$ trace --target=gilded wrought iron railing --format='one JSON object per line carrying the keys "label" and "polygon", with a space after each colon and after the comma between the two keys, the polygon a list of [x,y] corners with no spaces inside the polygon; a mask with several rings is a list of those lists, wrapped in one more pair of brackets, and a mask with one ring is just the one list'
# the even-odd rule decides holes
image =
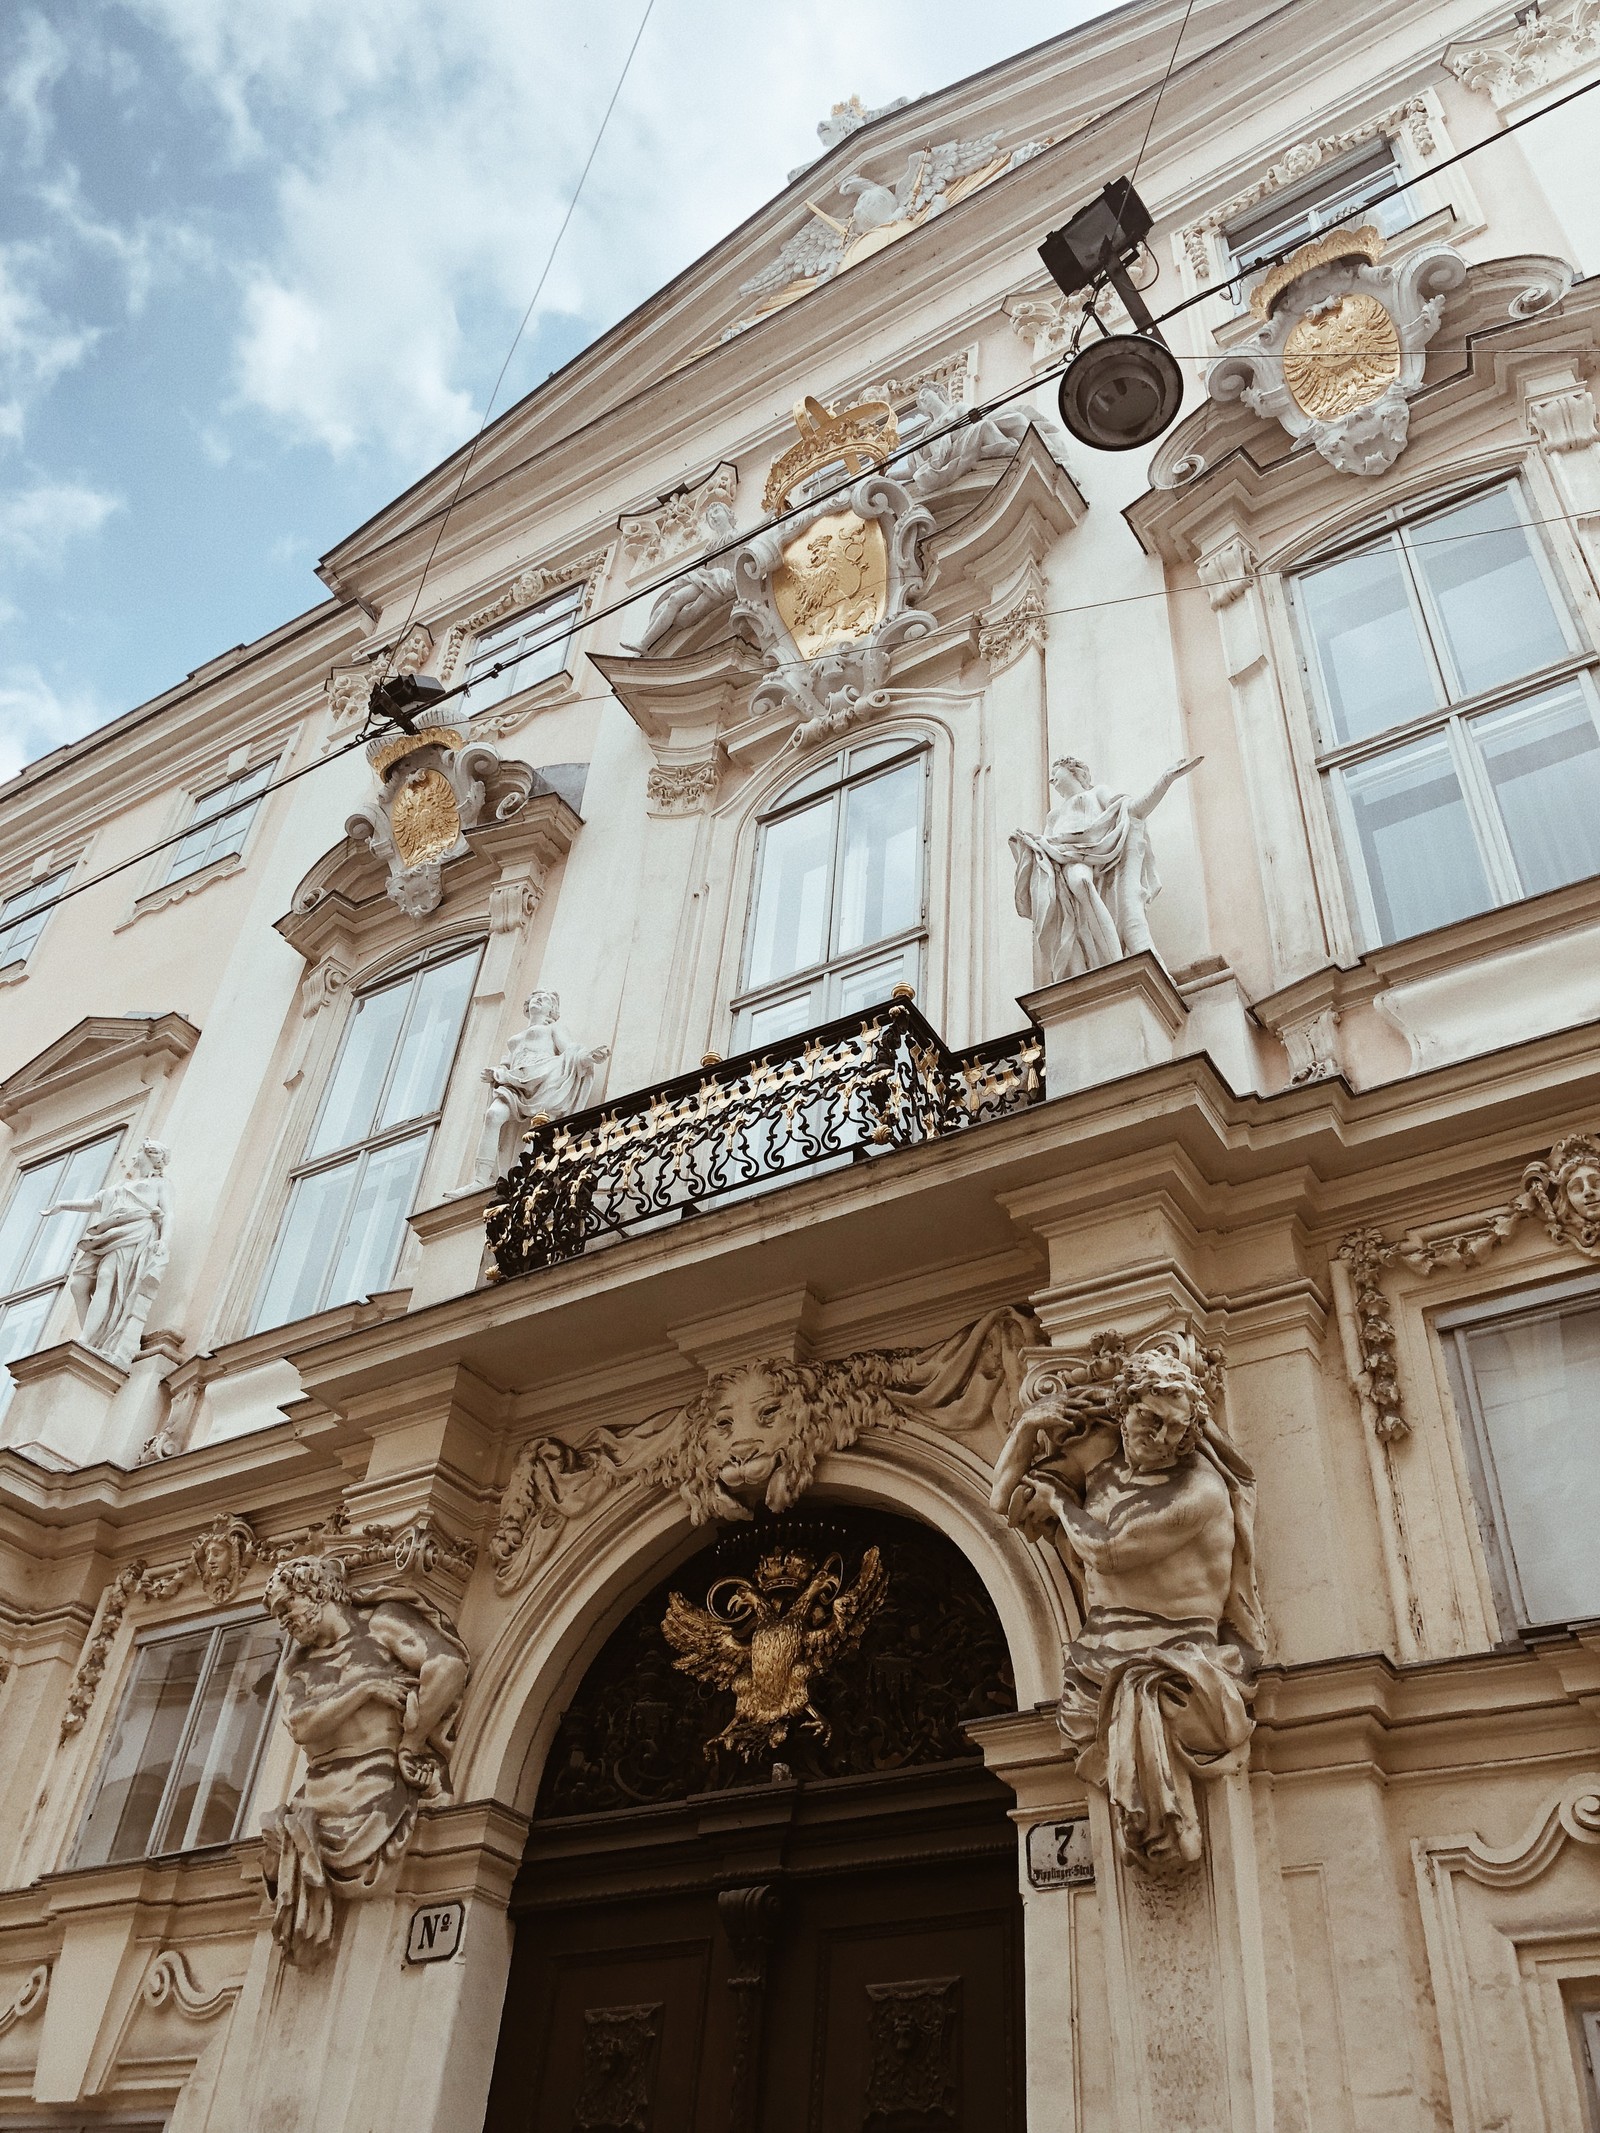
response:
{"label": "gilded wrought iron railing", "polygon": [[858,1160],[961,1131],[1031,1105],[1044,1095],[1043,1043],[1036,1029],[1015,1033],[959,1053],[950,1051],[907,996],[575,1115],[539,1123],[524,1137],[520,1159],[499,1185],[485,1222],[500,1275],[518,1275],[577,1257],[593,1242],[694,1211],[705,1203],[779,1183],[819,1165]]}

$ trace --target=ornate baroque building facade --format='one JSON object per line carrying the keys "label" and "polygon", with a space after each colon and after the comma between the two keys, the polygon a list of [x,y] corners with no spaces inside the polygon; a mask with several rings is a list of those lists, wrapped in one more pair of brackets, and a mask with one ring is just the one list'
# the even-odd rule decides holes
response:
{"label": "ornate baroque building facade", "polygon": [[[488,430],[416,597],[459,466],[442,465],[323,560],[324,603],[12,781],[0,800],[0,2126],[264,2133],[493,2128],[1421,2133],[1600,2126],[1600,1482],[1600,480],[1593,109],[1577,102],[1507,133],[1600,72],[1593,0],[1278,10],[1199,0],[1152,126],[1181,8],[1144,0],[969,81],[874,114],[842,105],[784,194]],[[1153,450],[1096,456],[1057,427],[1054,372],[1082,318],[1038,266],[1041,235],[1133,165],[1156,219],[1143,270],[1187,379],[1182,416]],[[371,716],[376,683],[454,690],[406,728]]]}

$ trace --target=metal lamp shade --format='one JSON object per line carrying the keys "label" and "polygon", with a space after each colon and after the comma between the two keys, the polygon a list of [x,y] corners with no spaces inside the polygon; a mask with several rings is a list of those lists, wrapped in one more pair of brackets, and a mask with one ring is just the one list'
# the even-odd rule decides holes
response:
{"label": "metal lamp shade", "polygon": [[1177,360],[1161,342],[1143,334],[1120,334],[1094,341],[1073,359],[1062,379],[1059,398],[1061,420],[1076,439],[1099,450],[1124,450],[1146,444],[1161,434],[1176,417],[1183,397],[1183,379]]}

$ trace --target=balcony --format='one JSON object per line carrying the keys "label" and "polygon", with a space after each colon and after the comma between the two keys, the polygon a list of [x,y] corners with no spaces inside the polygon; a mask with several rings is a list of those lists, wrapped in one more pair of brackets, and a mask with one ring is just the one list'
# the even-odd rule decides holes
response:
{"label": "balcony", "polygon": [[952,1052],[906,995],[872,1009],[571,1116],[535,1124],[486,1214],[486,1233],[502,1280],[574,1259],[593,1246],[834,1166],[872,1160],[890,1151],[961,1133],[1039,1102],[1045,1096],[1043,1039],[1035,1028]]}

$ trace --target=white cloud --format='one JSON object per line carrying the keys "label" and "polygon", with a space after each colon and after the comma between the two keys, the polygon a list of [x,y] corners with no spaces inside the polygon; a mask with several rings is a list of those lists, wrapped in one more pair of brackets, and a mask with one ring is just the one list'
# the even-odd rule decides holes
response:
{"label": "white cloud", "polygon": [[58,565],[71,541],[97,533],[109,517],[123,507],[118,498],[83,484],[69,481],[42,481],[22,490],[0,491],[0,558],[27,564]]}
{"label": "white cloud", "polygon": [[68,44],[41,14],[31,9],[14,22],[15,37],[9,51],[0,90],[9,118],[13,150],[31,162],[42,154],[53,126],[49,95],[68,65]]}
{"label": "white cloud", "polygon": [[[238,397],[290,435],[338,454],[376,443],[414,472],[468,434],[552,244],[637,24],[642,0],[341,0],[279,0],[263,10],[228,0],[122,0],[168,39],[224,124],[239,163],[276,171],[273,225],[240,271],[241,315],[236,356]],[[820,17],[729,0],[659,0],[540,304],[545,319],[564,314],[592,335],[638,302],[783,186],[789,168],[817,153],[814,124],[839,98],[858,91],[869,104],[924,92],[1099,10],[1094,0],[997,0],[977,11],[951,0],[873,0]]]}
{"label": "white cloud", "polygon": [[82,736],[112,715],[111,710],[89,688],[60,692],[35,665],[17,665],[0,670],[0,780],[12,777],[21,767],[55,748]]}

